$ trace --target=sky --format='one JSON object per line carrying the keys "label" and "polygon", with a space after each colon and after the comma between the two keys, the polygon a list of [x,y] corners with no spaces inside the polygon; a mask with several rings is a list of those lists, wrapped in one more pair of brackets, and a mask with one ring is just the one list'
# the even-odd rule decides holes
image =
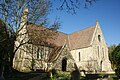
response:
{"label": "sky", "polygon": [[97,1],[98,2],[92,4],[92,5],[87,8],[89,9],[85,9],[84,6],[81,6],[79,10],[75,11],[78,13],[73,15],[66,13],[68,12],[56,10],[56,6],[58,6],[58,4],[54,5],[55,8],[50,12],[49,16],[48,16],[50,21],[52,22],[54,21],[56,17],[60,19],[59,20],[61,24],[59,31],[62,32],[69,34],[73,32],[81,30],[91,26],[94,26],[96,24],[96,20],[98,20],[99,23],[101,28],[104,35],[104,37],[108,46],[112,45],[113,44],[119,44],[120,42],[120,0],[101,0]]}

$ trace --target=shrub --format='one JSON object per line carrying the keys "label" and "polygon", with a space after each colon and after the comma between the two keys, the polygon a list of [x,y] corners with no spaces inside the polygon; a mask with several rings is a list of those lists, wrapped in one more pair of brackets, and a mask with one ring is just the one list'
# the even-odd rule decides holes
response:
{"label": "shrub", "polygon": [[120,79],[120,65],[116,67],[118,69],[115,69],[115,72],[118,78]]}

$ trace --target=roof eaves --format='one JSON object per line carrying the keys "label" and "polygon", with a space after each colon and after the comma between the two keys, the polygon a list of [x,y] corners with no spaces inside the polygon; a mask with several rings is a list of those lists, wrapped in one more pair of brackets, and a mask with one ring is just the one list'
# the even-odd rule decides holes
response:
{"label": "roof eaves", "polygon": [[74,49],[70,49],[72,50],[70,51],[75,50],[86,48],[91,47],[93,45],[90,45],[86,46]]}

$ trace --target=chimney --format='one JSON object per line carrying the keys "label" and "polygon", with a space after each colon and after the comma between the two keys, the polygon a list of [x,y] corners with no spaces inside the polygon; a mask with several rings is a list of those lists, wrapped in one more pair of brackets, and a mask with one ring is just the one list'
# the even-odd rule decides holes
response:
{"label": "chimney", "polygon": [[27,20],[28,12],[28,8],[24,8],[23,10],[21,22],[24,23],[25,22],[26,24]]}
{"label": "chimney", "polygon": [[25,30],[27,26],[27,24],[26,26],[28,13],[28,8],[24,8],[22,14],[21,19],[20,26],[18,31],[23,32],[25,32],[24,28]]}

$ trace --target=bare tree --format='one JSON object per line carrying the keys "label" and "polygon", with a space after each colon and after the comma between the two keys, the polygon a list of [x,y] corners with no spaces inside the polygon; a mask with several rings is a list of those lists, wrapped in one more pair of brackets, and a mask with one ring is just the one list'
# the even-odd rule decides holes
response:
{"label": "bare tree", "polygon": [[4,66],[3,65],[8,62],[7,61],[8,58],[6,58],[8,55],[8,47],[6,43],[8,43],[7,35],[8,35],[5,30],[5,26],[6,27],[2,21],[0,19],[0,80],[4,80],[3,73],[4,75]]}
{"label": "bare tree", "polygon": [[[27,32],[26,30],[25,33],[21,33],[21,30],[23,30],[24,26],[28,24],[28,22],[34,24],[45,26],[47,25],[47,17],[46,17],[49,12],[51,4],[49,0],[1,0],[0,3],[0,17],[5,25],[6,27],[5,26],[5,31],[7,34],[6,39],[9,41],[5,44],[9,44],[7,45],[8,49],[7,47],[8,52],[6,52],[9,56],[8,60],[10,63],[10,67],[12,67],[14,54],[15,54],[18,49],[23,45],[29,42],[29,40],[26,41],[26,36],[20,40],[19,39],[19,44],[16,46],[14,46],[16,39],[18,39],[21,35],[23,36],[28,33]],[[77,12],[74,10],[79,9],[80,3],[81,0],[59,0],[61,1],[59,9],[62,10],[66,9],[68,12],[71,11],[74,13]],[[51,28],[51,30],[55,30],[58,29],[59,23],[56,22]],[[97,1],[95,0],[85,0],[84,2],[86,6],[88,3],[91,4],[93,2]],[[25,11],[23,14],[23,12],[26,7],[29,11],[26,13]],[[27,14],[27,16],[21,17],[25,14]],[[46,40],[44,36],[42,39]],[[27,19],[23,19],[25,18],[27,17]],[[38,35],[36,36],[40,36],[42,35]],[[5,63],[4,61],[1,62]],[[49,38],[48,35],[47,38]],[[3,54],[5,53],[0,53]]]}
{"label": "bare tree", "polygon": [[[16,69],[18,68],[19,71],[21,67],[20,66],[16,66],[20,64],[22,65],[23,64],[24,66],[24,63],[21,62],[24,61],[20,59],[26,59],[25,64],[26,62],[27,60],[28,66],[26,63],[24,67],[26,66],[28,69],[32,69],[33,70],[35,64],[43,65],[44,64],[49,61],[46,60],[50,57],[47,55],[50,55],[53,48],[50,49],[51,45],[52,45],[52,48],[54,44],[49,43],[51,42],[50,41],[56,38],[55,37],[57,33],[57,32],[53,30],[53,27],[51,31],[51,29],[42,27],[34,24],[29,24],[31,25],[28,25],[27,31],[27,35],[22,35],[19,37],[18,37],[16,42],[15,43],[17,47],[18,43],[21,44],[23,44],[20,42],[24,42],[25,44],[20,46],[19,49],[18,48],[16,52],[20,53],[18,54],[16,54],[15,57],[15,62],[19,61],[18,62],[18,63],[19,64],[15,65]],[[25,52],[27,56],[30,56],[26,58],[25,56],[20,57],[18,56],[24,55]],[[24,34],[23,32],[22,30],[22,34]],[[25,28],[24,32],[26,30]],[[28,64],[30,63],[31,65]]]}
{"label": "bare tree", "polygon": [[[3,47],[7,47],[7,51],[9,51],[5,53],[8,54],[7,59],[9,59],[8,61],[10,62],[9,67],[10,65],[10,70],[12,68],[14,55],[21,46],[29,42],[29,38],[27,41],[26,38],[27,31],[24,31],[25,26],[29,23],[40,25],[44,26],[47,25],[47,17],[46,17],[49,12],[50,4],[50,2],[46,0],[1,0],[0,3],[0,18],[1,18],[3,22],[6,27],[3,27],[6,29],[4,29],[7,35],[6,38],[9,41],[6,43],[4,43],[8,45]],[[3,59],[1,62],[2,62],[1,64],[4,68],[4,65],[2,63],[5,63]],[[18,40],[18,44],[16,45],[15,46],[15,41]],[[20,36],[21,37],[23,38],[21,40]],[[4,53],[0,53],[1,54],[6,54]],[[52,25],[54,26],[57,24]],[[18,38],[20,38],[19,41]],[[4,50],[5,52],[5,49]]]}
{"label": "bare tree", "polygon": [[[36,66],[40,68],[37,69],[43,69],[47,70],[49,66],[48,67],[48,63],[52,63],[54,61],[53,59],[57,57],[54,57],[58,55],[57,54],[59,55],[63,49],[64,47],[65,46],[64,44],[62,48],[62,45],[61,47],[57,47],[52,41],[58,36],[57,32],[52,29],[54,28],[50,28],[50,29],[37,26],[38,25],[31,24],[30,26],[29,24],[28,32],[29,40],[27,44],[28,45],[26,45],[19,47],[20,51],[24,51],[22,52],[18,52],[21,53],[27,53],[25,54],[30,57],[25,58],[27,57],[23,56],[17,59],[19,60],[18,62],[19,64],[15,65],[16,69],[21,70],[21,68],[20,66],[16,66],[20,64],[23,65],[22,67],[27,67],[25,68],[30,69],[34,70],[36,68],[33,66],[38,65]],[[25,59],[23,64],[22,62],[23,61],[19,59]],[[24,39],[20,39],[22,40],[26,41]],[[17,56],[17,57],[21,55],[22,54],[18,55]],[[15,57],[16,61],[17,63],[17,60]],[[26,37],[24,38],[26,39]],[[18,39],[17,41],[19,41]]]}
{"label": "bare tree", "polygon": [[93,3],[97,1],[98,0],[58,0],[60,1],[57,0],[53,0],[56,2],[57,1],[58,3],[56,4],[60,4],[59,5],[57,9],[59,10],[63,10],[67,11],[67,12],[72,14],[76,14],[76,10],[79,9],[80,9],[81,5],[82,6],[86,8],[89,8],[87,7],[93,4]]}

